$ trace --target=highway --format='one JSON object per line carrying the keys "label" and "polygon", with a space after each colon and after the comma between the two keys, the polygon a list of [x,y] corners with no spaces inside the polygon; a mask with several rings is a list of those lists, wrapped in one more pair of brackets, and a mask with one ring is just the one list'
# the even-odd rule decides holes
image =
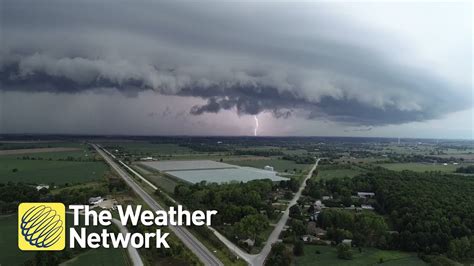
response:
{"label": "highway", "polygon": [[[216,257],[197,239],[185,228],[180,226],[169,226],[170,230],[180,239],[182,243],[196,255],[205,265],[216,266],[224,265],[217,257]],[[117,164],[111,157],[116,158],[112,154],[105,150],[103,150],[93,143],[92,145],[117,174],[131,187],[134,192],[154,210],[164,210],[164,208],[157,203],[147,192],[134,181],[132,177]],[[128,168],[124,163],[119,160],[116,160],[121,164]],[[148,185],[152,184],[145,179],[145,181]]]}

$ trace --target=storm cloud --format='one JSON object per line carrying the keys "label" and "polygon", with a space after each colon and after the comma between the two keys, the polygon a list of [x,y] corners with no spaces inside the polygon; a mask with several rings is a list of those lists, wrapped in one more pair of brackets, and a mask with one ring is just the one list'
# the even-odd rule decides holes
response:
{"label": "storm cloud", "polygon": [[287,118],[291,115],[303,116],[309,119],[321,119],[361,126],[376,126],[434,119],[449,113],[467,109],[472,106],[468,85],[448,79],[431,70],[429,65],[419,65],[401,60],[407,44],[387,34],[370,29],[342,18],[329,6],[321,4],[210,3],[132,2],[128,4],[91,1],[50,1],[46,4],[38,1],[2,1],[2,40],[0,50],[0,84],[3,91],[78,93],[105,88],[114,88],[133,98],[140,91],[150,90],[163,95],[202,98],[206,103],[188,107],[191,114],[217,113],[223,110],[234,110],[239,114],[256,115],[263,112],[270,112],[276,117]]}

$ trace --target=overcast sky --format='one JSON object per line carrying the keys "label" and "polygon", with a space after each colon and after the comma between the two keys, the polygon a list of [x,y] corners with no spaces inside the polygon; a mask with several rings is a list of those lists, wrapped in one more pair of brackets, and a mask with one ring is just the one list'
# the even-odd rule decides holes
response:
{"label": "overcast sky", "polygon": [[46,133],[180,135],[254,135],[255,115],[259,122],[258,135],[359,136],[457,138],[473,138],[473,31],[472,2],[332,2],[219,2],[97,1],[43,1],[1,0],[0,43],[0,133]]}

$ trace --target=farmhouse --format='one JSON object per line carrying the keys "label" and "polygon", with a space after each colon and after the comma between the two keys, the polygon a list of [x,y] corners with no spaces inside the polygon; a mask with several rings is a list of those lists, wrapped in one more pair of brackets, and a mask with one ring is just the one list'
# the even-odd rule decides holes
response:
{"label": "farmhouse", "polygon": [[93,197],[89,198],[88,202],[90,203],[88,204],[95,205],[103,201],[104,199],[100,196],[96,197]]}
{"label": "farmhouse", "polygon": [[273,172],[274,171],[274,167],[268,165],[264,167],[264,170],[271,171]]}
{"label": "farmhouse", "polygon": [[357,192],[358,197],[360,198],[364,198],[364,199],[368,198],[372,198],[376,195],[375,194],[374,192]]}

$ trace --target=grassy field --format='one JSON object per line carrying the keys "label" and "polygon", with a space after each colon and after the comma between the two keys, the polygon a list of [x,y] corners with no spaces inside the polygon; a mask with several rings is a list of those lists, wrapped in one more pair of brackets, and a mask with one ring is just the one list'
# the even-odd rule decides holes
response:
{"label": "grassy field", "polygon": [[63,147],[79,148],[83,146],[84,145],[78,142],[68,142],[56,141],[54,142],[20,142],[16,143],[8,142],[0,142],[0,150],[22,149],[44,148]]}
{"label": "grassy field", "polygon": [[295,162],[288,160],[283,160],[275,158],[268,158],[270,159],[254,160],[224,160],[225,163],[237,165],[242,166],[246,166],[258,168],[262,169],[268,165],[274,167],[275,171],[280,172],[292,172],[295,168],[298,172],[300,170],[304,171],[310,168],[311,164],[296,164]]}
{"label": "grassy field", "polygon": [[[304,249],[305,255],[300,257],[296,257],[296,265],[306,266],[307,265],[330,265],[335,266],[354,265],[358,266],[377,265],[393,266],[397,265],[412,266],[425,265],[427,264],[420,259],[415,254],[396,251],[388,251],[371,248],[364,248],[360,254],[357,249],[353,248],[352,250],[353,254],[353,260],[345,260],[337,258],[337,252],[335,247],[324,246],[306,245]],[[380,258],[383,258],[384,263],[380,264],[379,263]],[[320,250],[320,254],[316,254],[316,250]]]}
{"label": "grassy field", "polygon": [[104,174],[108,167],[102,162],[89,162],[67,161],[29,160],[23,160],[10,156],[0,156],[0,182],[6,182],[11,181],[15,182],[36,183],[49,183],[53,182],[57,184],[72,183],[78,183],[100,179]]}
{"label": "grassy field", "polygon": [[133,154],[142,155],[164,155],[173,154],[171,155],[181,154],[194,153],[192,150],[186,147],[182,147],[176,144],[155,144],[147,142],[109,142],[101,144],[104,146],[120,146],[126,151]]}
{"label": "grassy field", "polygon": [[358,169],[329,169],[327,170],[319,170],[318,173],[317,178],[320,179],[325,179],[342,178],[347,177],[351,178],[361,173],[364,172]]}
{"label": "grassy field", "polygon": [[116,249],[112,248],[108,249],[102,248],[97,249],[92,249],[80,254],[74,258],[61,264],[61,265],[74,266],[85,266],[94,265],[109,266],[107,265],[114,266],[125,266],[130,265],[127,257],[125,249]]}
{"label": "grassy field", "polygon": [[165,176],[162,174],[155,171],[152,171],[140,165],[133,165],[133,168],[136,170],[146,178],[150,181],[164,190],[168,193],[174,193],[174,190],[178,183],[177,181],[172,178]]}
{"label": "grassy field", "polygon": [[58,160],[62,159],[65,160],[72,157],[76,160],[79,159],[84,160],[88,160],[95,157],[97,153],[84,150],[79,150],[77,151],[72,151],[50,152],[43,152],[24,154],[8,155],[4,155],[0,156],[0,159],[5,158],[11,158],[9,159],[16,158],[14,159],[19,158],[20,159],[26,156],[31,157],[37,158],[41,158],[44,160]]}
{"label": "grassy field", "polygon": [[[33,257],[36,252],[25,252],[18,249],[17,242],[17,215],[0,216],[0,248],[3,252],[0,252],[0,265],[23,265],[23,262]],[[81,254],[72,260],[68,261],[67,265],[128,265],[129,263],[125,249],[99,249],[97,250],[91,250]],[[67,216],[68,227],[72,226],[71,222],[72,220],[72,215]],[[98,227],[93,230],[98,232],[100,228]]]}
{"label": "grassy field", "polygon": [[0,257],[0,265],[22,265],[24,261],[34,256],[34,252],[25,252],[18,249],[17,242],[17,215],[11,215],[7,216],[0,216],[0,250],[1,248]]}
{"label": "grassy field", "polygon": [[415,163],[391,163],[389,164],[381,164],[379,165],[383,167],[391,170],[400,171],[405,170],[409,170],[417,172],[434,171],[449,172],[453,172],[459,167],[467,165],[468,164],[463,164],[455,165],[451,164],[445,165],[441,164]]}

